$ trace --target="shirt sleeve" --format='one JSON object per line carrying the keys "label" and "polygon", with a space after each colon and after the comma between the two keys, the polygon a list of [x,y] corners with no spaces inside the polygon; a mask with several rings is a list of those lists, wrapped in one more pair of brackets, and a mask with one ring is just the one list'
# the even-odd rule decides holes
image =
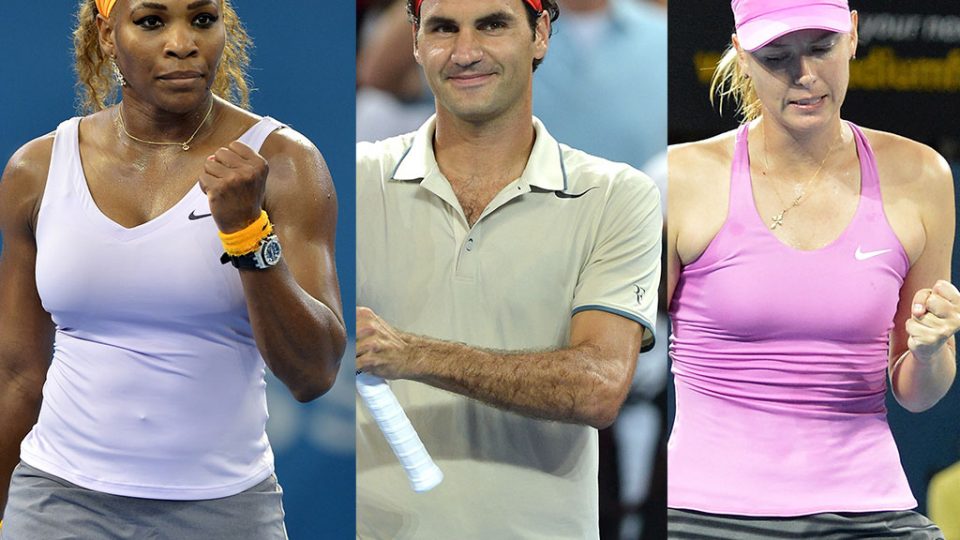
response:
{"label": "shirt sleeve", "polygon": [[590,310],[603,311],[623,316],[644,326],[642,352],[653,348],[661,267],[661,244],[663,220],[660,210],[658,190],[646,176],[631,168],[626,173],[619,175],[612,185],[599,224],[593,249],[579,277],[574,296],[573,313]]}

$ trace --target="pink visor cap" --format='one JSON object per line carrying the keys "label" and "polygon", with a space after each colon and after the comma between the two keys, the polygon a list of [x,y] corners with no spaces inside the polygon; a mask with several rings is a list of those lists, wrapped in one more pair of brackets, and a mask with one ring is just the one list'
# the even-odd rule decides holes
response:
{"label": "pink visor cap", "polygon": [[744,50],[753,51],[790,32],[805,29],[820,29],[843,33],[851,31],[850,11],[847,0],[731,0],[735,21],[736,33],[741,46]]}

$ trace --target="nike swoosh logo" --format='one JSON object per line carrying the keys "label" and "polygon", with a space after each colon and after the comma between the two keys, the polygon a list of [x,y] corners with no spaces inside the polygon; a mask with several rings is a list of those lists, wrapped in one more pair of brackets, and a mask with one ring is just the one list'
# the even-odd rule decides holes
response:
{"label": "nike swoosh logo", "polygon": [[874,251],[863,252],[859,246],[858,247],[855,253],[855,258],[860,261],[866,260],[883,254],[892,251],[891,249],[886,249]]}
{"label": "nike swoosh logo", "polygon": [[196,214],[195,211],[191,211],[190,215],[188,217],[189,220],[197,220],[208,217],[212,216],[212,213],[202,214]]}
{"label": "nike swoosh logo", "polygon": [[555,196],[561,199],[575,199],[581,197],[590,191],[597,188],[596,187],[592,187],[578,194],[566,193],[562,191],[555,191],[553,192]]}

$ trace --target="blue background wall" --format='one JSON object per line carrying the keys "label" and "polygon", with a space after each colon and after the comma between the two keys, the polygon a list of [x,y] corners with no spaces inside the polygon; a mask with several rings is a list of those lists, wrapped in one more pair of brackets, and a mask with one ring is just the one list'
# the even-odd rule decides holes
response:
{"label": "blue background wall", "polygon": [[[308,136],[324,154],[336,184],[340,207],[337,246],[337,261],[345,312],[353,336],[354,292],[354,169],[355,7],[345,2],[234,0],[235,6],[255,42],[252,60],[253,111],[279,119]],[[284,488],[289,534],[293,540],[354,537],[355,480],[354,442],[353,347],[347,353],[337,385],[332,391],[307,407],[294,402],[279,382],[271,379],[268,390],[271,412],[269,431],[276,452],[278,476]],[[55,129],[59,122],[76,114],[70,33],[76,1],[5,2],[0,23],[0,44],[5,53],[0,65],[0,156],[4,164],[22,143]]]}

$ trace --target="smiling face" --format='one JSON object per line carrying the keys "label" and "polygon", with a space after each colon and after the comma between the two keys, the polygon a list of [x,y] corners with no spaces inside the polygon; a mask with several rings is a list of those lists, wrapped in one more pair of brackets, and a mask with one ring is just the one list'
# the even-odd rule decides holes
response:
{"label": "smiling face", "polygon": [[849,61],[856,50],[856,12],[853,16],[854,30],[848,34],[812,29],[799,30],[785,35],[752,52],[738,51],[741,70],[749,76],[761,104],[764,116],[777,118],[786,126],[802,130],[824,126],[830,119],[839,118],[840,109],[845,97],[849,80]]}
{"label": "smiling face", "polygon": [[428,82],[436,98],[439,115],[448,113],[467,122],[485,122],[499,117],[512,110],[529,109],[531,98],[532,64],[534,58],[543,58],[546,52],[550,21],[542,14],[532,35],[522,0],[425,0],[421,7],[421,23],[415,37],[415,57],[424,70]]}
{"label": "smiling face", "polygon": [[123,90],[125,98],[132,97],[164,110],[172,112],[186,112],[198,107],[207,97],[223,53],[226,38],[219,0],[119,0],[108,21],[99,20],[101,46],[106,54],[114,57],[127,82]]}

